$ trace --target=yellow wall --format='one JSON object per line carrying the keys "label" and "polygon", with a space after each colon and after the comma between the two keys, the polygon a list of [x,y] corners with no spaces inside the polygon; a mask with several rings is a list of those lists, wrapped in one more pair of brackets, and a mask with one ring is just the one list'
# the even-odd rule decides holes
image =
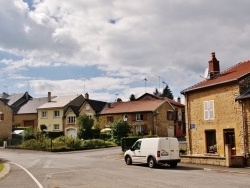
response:
{"label": "yellow wall", "polygon": [[[63,131],[63,109],[39,109],[38,112],[38,129],[40,129],[40,125],[45,124],[47,127],[47,131]],[[54,111],[57,111],[55,110],[59,110],[60,116],[58,117],[54,117]],[[47,116],[46,118],[42,118],[42,112],[45,111],[47,112]],[[59,130],[54,130],[54,124],[59,124]]]}
{"label": "yellow wall", "polygon": [[13,117],[12,110],[9,106],[5,105],[4,103],[0,101],[0,111],[3,115],[4,113],[4,119],[2,122],[0,119],[0,138],[6,138],[11,137],[12,129],[12,121]]}
{"label": "yellow wall", "polygon": [[[224,136],[223,129],[233,128],[235,132],[236,153],[240,155],[243,151],[242,136],[242,122],[241,105],[234,100],[239,94],[239,89],[237,84],[232,85],[226,85],[219,87],[213,88],[209,90],[201,90],[193,92],[190,92],[186,98],[186,109],[187,135],[187,140],[192,146],[192,154],[202,154],[206,153],[205,130],[209,130],[213,129],[216,130],[217,151],[219,155],[224,156]],[[204,112],[203,101],[214,100],[215,120],[204,120]],[[195,128],[188,130],[190,124],[195,124]]]}

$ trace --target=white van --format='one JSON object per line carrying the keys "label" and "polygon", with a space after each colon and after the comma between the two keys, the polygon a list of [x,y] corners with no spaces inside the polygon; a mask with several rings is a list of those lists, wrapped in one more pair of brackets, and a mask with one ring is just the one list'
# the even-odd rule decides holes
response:
{"label": "white van", "polygon": [[152,168],[159,164],[167,164],[171,166],[169,167],[176,167],[177,165],[181,160],[180,161],[179,150],[179,144],[177,138],[169,137],[158,137],[156,138],[144,138],[137,140],[131,148],[125,152],[124,157],[125,161],[127,165],[131,165],[133,163],[147,163],[150,168]]}

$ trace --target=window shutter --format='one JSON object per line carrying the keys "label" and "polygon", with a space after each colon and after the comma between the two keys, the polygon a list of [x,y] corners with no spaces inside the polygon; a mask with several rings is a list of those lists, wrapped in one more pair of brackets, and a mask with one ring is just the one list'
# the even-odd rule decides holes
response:
{"label": "window shutter", "polygon": [[146,133],[148,133],[147,124],[144,124],[143,128],[143,132]]}
{"label": "window shutter", "polygon": [[208,101],[204,101],[204,120],[208,120],[209,118],[209,112]]}
{"label": "window shutter", "polygon": [[209,102],[209,114],[210,118],[208,119],[214,119],[214,101],[212,100],[210,101]]}
{"label": "window shutter", "polygon": [[135,121],[136,119],[136,114],[132,114],[132,121]]}

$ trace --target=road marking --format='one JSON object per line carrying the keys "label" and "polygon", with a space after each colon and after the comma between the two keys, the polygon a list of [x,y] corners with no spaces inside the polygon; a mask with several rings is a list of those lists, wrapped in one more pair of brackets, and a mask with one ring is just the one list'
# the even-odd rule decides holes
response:
{"label": "road marking", "polygon": [[41,159],[37,159],[33,161],[27,168],[29,168],[37,164],[40,160]]}
{"label": "road marking", "polygon": [[43,187],[35,177],[26,169],[20,165],[13,162],[8,162],[11,163],[21,168],[28,173],[28,174],[35,182],[38,186],[39,188],[43,188]]}
{"label": "road marking", "polygon": [[50,160],[46,161],[46,162],[43,167],[44,168],[48,168],[52,161],[53,160]]}

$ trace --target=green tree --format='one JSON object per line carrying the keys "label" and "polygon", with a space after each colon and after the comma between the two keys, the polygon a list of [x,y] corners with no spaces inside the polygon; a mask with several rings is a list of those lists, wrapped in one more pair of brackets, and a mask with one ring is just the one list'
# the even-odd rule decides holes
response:
{"label": "green tree", "polygon": [[174,97],[172,93],[172,92],[168,86],[167,84],[166,86],[163,90],[163,92],[161,96],[164,97],[166,97],[170,99],[174,99]]}
{"label": "green tree", "polygon": [[136,99],[134,94],[131,94],[130,99],[130,101],[135,101]]}
{"label": "green tree", "polygon": [[117,140],[119,143],[122,137],[127,137],[130,132],[131,126],[127,121],[123,121],[122,119],[120,120],[119,120],[113,123],[112,128],[113,136],[117,137]]}
{"label": "green tree", "polygon": [[78,121],[79,128],[78,137],[83,139],[88,139],[93,138],[93,132],[92,128],[94,124],[94,120],[86,115],[81,115],[83,116],[79,116]]}

